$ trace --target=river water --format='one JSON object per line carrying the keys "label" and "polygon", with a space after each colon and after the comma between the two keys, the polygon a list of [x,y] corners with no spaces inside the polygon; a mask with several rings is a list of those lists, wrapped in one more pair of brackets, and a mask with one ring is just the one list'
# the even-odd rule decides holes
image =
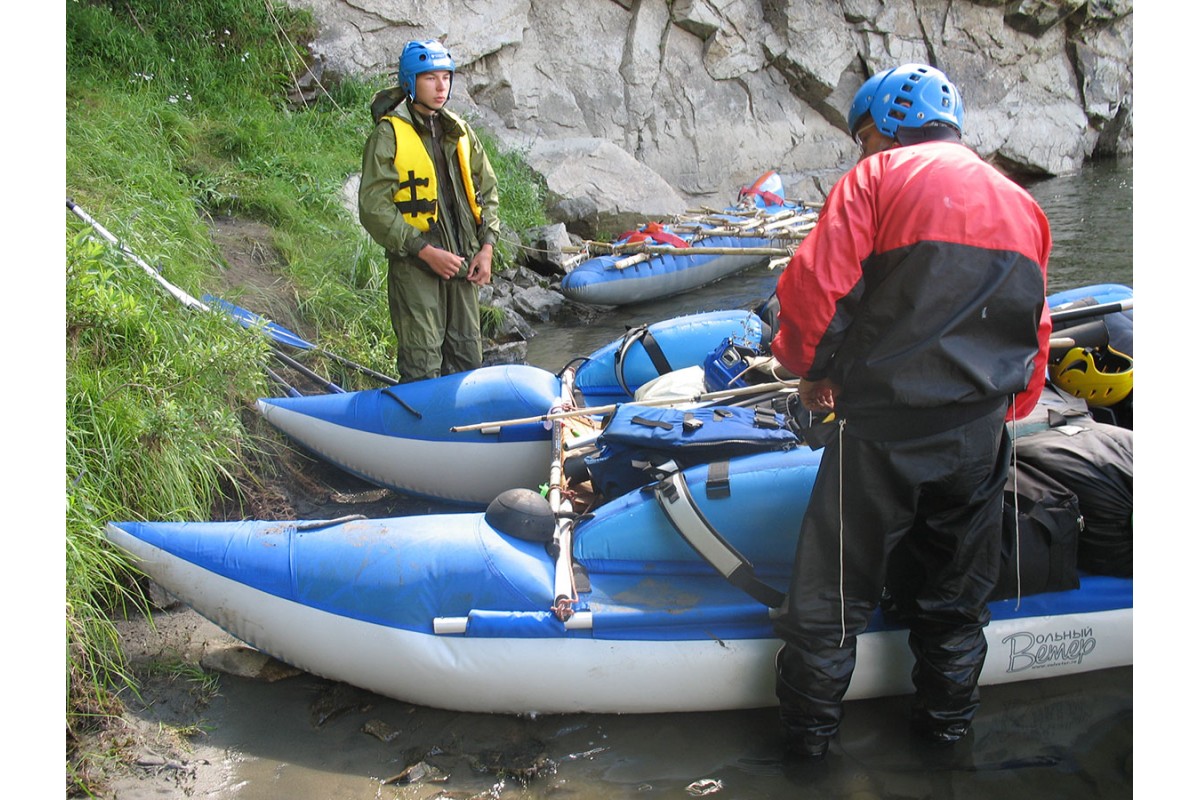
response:
{"label": "river water", "polygon": [[[1112,282],[1133,286],[1133,164],[1128,158],[1088,164],[1080,174],[1043,180],[1026,186],[1048,216],[1054,241],[1048,273],[1049,293],[1084,285]],[[528,362],[556,371],[574,356],[590,352],[622,335],[628,327],[689,313],[728,308],[749,308],[769,295],[778,279],[778,271],[761,267],[676,297],[623,307],[579,325],[564,324],[542,329],[528,345]]]}
{"label": "river water", "polygon": [[[306,800],[389,798],[694,798],[961,798],[1126,798],[1133,794],[1133,671],[1126,667],[1069,677],[984,688],[972,746],[937,754],[912,743],[906,728],[906,697],[850,702],[838,741],[821,767],[798,770],[781,762],[775,710],[694,714],[507,717],[448,712],[392,701],[303,675],[270,684],[223,675],[219,695],[207,709],[205,746],[223,753],[220,778],[197,788],[196,796],[266,800],[273,797]],[[1050,291],[1091,283],[1118,282],[1132,285],[1132,163],[1117,161],[1090,165],[1079,175],[1043,181],[1029,186],[1049,216],[1056,243],[1050,266]],[[529,362],[554,370],[622,334],[627,326],[715,308],[747,307],[768,294],[778,275],[763,268],[680,297],[611,311],[583,325],[545,325],[529,346]],[[414,783],[386,782],[421,759],[435,772]],[[530,675],[528,680],[571,681],[574,675]]]}

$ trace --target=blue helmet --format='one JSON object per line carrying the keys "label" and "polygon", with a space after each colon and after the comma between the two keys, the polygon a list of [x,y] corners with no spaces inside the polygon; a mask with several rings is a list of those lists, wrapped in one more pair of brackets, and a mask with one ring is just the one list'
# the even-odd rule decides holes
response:
{"label": "blue helmet", "polygon": [[411,97],[416,97],[415,82],[416,75],[427,72],[445,70],[453,74],[455,70],[455,64],[448,50],[439,42],[435,40],[411,41],[406,44],[399,59],[398,74],[399,85]]}
{"label": "blue helmet", "polygon": [[896,138],[899,128],[911,129],[920,128],[932,122],[944,123],[953,126],[960,134],[963,126],[963,103],[959,91],[940,70],[924,64],[908,64],[877,73],[867,80],[856,93],[847,116],[851,132],[861,125],[864,116],[869,114],[877,129],[890,138]]}
{"label": "blue helmet", "polygon": [[852,101],[847,117],[850,133],[854,134],[861,125],[862,119],[868,111],[880,83],[889,72],[884,70],[873,75],[859,88]]}

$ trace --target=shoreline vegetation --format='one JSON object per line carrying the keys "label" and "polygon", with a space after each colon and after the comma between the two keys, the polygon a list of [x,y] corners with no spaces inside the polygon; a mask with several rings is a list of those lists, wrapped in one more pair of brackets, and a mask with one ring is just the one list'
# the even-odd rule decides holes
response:
{"label": "shoreline vegetation", "polygon": [[[394,75],[324,85],[312,101],[296,101],[297,80],[305,71],[303,42],[312,40],[314,22],[308,13],[262,0],[133,0],[117,4],[86,1],[68,4],[66,19],[66,196],[170,282],[197,298],[209,293],[262,314],[355,363],[389,374],[393,370],[383,254],[342,205],[343,182],[358,169],[370,122],[367,106],[375,91],[394,81]],[[65,225],[66,751],[67,795],[94,795],[99,762],[121,754],[87,752],[84,739],[119,718],[123,696],[139,690],[120,645],[114,617],[151,611],[136,573],[103,538],[102,525],[110,519],[208,519],[225,504],[245,502],[239,487],[271,468],[269,435],[254,425],[253,401],[271,390],[265,367],[273,366],[267,337],[251,336],[223,314],[192,311],[163,290],[119,249],[68,211]],[[513,267],[518,232],[546,223],[543,188],[517,152],[503,152],[485,135],[484,142],[500,179],[504,237],[498,247],[497,271]],[[320,366],[339,387],[367,388],[369,378],[330,360]],[[223,251],[241,244],[248,248],[242,267],[225,259]],[[241,226],[254,226],[256,235],[235,241],[229,237]]]}

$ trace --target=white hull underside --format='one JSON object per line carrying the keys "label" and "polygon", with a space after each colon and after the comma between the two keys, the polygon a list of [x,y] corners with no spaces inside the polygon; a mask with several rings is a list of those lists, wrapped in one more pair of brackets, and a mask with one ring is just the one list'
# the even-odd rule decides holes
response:
{"label": "white hull underside", "polygon": [[[109,526],[108,533],[113,542],[136,556],[145,572],[174,595],[238,639],[305,671],[408,702],[460,711],[510,713],[639,713],[744,709],[775,705],[774,660],[779,640],[628,641],[591,638],[587,633],[573,638],[473,638],[399,630],[340,616],[292,602],[204,570]],[[989,652],[980,684],[995,684],[1065,675],[1132,664],[1132,608],[1112,611],[994,621],[986,628]],[[912,692],[906,631],[872,632],[859,637],[857,665],[847,700]]]}
{"label": "white hull underside", "polygon": [[486,505],[502,492],[512,487],[535,488],[545,482],[551,459],[551,441],[475,441],[423,440],[384,435],[343,426],[285,408],[260,403],[260,410],[270,423],[330,463],[380,486],[407,493],[476,505]]}

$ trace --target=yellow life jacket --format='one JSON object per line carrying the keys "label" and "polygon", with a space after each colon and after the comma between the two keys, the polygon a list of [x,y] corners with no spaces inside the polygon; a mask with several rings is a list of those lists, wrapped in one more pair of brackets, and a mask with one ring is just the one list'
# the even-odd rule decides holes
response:
{"label": "yellow life jacket", "polygon": [[[400,186],[393,199],[406,221],[422,232],[427,232],[437,217],[437,181],[433,162],[420,136],[411,124],[396,116],[386,115],[395,132],[396,146],[395,166],[400,177]],[[482,224],[482,211],[477,200],[471,169],[471,146],[469,137],[465,132],[457,141],[457,153],[466,196],[476,224]]]}

